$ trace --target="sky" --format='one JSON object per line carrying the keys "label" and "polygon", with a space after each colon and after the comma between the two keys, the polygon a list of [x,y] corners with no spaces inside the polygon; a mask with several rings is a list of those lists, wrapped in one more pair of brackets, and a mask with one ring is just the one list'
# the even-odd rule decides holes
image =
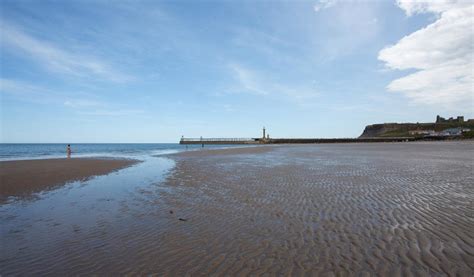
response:
{"label": "sky", "polygon": [[387,122],[433,122],[438,114],[445,117],[463,115],[467,118],[474,118],[474,5],[472,1],[330,0],[300,1],[108,1],[77,0],[66,1],[0,0],[0,142],[8,143],[149,142],[178,142],[181,137],[260,137],[263,125],[271,137],[358,137],[366,125]]}

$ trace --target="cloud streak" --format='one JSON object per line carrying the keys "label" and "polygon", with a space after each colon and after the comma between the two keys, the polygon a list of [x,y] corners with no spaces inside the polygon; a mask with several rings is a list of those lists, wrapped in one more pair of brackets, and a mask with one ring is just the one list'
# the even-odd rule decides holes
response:
{"label": "cloud streak", "polygon": [[135,109],[112,109],[114,110],[108,109],[96,109],[98,110],[93,110],[79,111],[78,113],[82,115],[90,116],[105,117],[113,117],[128,116],[145,115],[145,113],[143,110]]}
{"label": "cloud streak", "polygon": [[329,8],[335,5],[337,1],[338,0],[319,0],[313,7],[314,11],[317,12],[321,11],[321,10]]}
{"label": "cloud streak", "polygon": [[75,113],[82,115],[103,117],[144,115],[146,114],[144,110],[138,109],[124,109],[123,106],[107,102],[86,98],[76,93],[70,93],[60,92],[50,89],[20,81],[3,78],[0,78],[0,97],[3,94],[8,94],[19,100],[39,104],[48,105],[50,108],[51,104],[58,106],[62,106]]}
{"label": "cloud streak", "polygon": [[5,47],[23,55],[30,57],[42,66],[53,72],[70,75],[77,77],[90,77],[102,79],[115,82],[124,82],[129,81],[133,78],[114,69],[108,64],[100,59],[88,57],[83,55],[69,52],[53,44],[36,38],[12,26],[5,22],[1,22],[2,34],[0,38],[0,44],[2,48]]}
{"label": "cloud streak", "polygon": [[266,95],[270,94],[268,86],[262,85],[261,79],[256,72],[242,66],[238,64],[232,64],[229,66],[232,72],[234,79],[238,82],[239,86],[239,92],[250,93],[260,95]]}
{"label": "cloud streak", "polygon": [[100,106],[102,104],[100,102],[84,99],[69,99],[64,102],[64,106],[74,108],[83,108]]}
{"label": "cloud streak", "polygon": [[281,82],[277,82],[265,75],[240,64],[233,63],[229,65],[231,75],[236,82],[236,87],[232,92],[239,93],[248,93],[263,96],[282,96],[298,103],[303,104],[306,100],[313,99],[319,96],[319,94],[315,88],[296,85],[289,85]]}
{"label": "cloud streak", "polygon": [[473,43],[474,39],[473,25],[474,11],[472,4],[467,2],[445,1],[430,2],[426,1],[399,1],[398,5],[409,16],[420,13],[435,13],[438,17],[435,22],[403,38],[394,45],[387,47],[379,52],[378,59],[384,62],[388,68],[398,70],[415,69],[419,71],[393,81],[386,87],[389,91],[402,93],[414,103],[440,106],[445,108],[472,109],[474,93],[473,89],[474,77]]}
{"label": "cloud streak", "polygon": [[36,103],[49,103],[57,101],[58,96],[57,94],[47,89],[30,84],[25,82],[4,78],[0,78],[0,95],[4,94],[8,94],[18,99],[25,101]]}

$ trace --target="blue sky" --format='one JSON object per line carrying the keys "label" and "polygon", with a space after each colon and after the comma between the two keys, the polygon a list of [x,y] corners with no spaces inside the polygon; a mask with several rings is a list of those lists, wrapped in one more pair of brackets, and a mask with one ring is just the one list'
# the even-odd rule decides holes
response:
{"label": "blue sky", "polygon": [[0,64],[1,142],[177,142],[182,135],[189,137],[257,137],[265,125],[271,137],[357,137],[368,124],[388,122],[432,122],[436,115],[474,117],[472,5],[469,1],[343,1],[331,0],[290,2],[271,1],[11,1],[1,0]]}

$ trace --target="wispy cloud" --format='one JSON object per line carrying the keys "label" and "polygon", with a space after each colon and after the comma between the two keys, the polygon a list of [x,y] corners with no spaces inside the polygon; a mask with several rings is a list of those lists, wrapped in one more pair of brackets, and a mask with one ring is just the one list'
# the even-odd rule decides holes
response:
{"label": "wispy cloud", "polygon": [[102,104],[96,101],[95,101],[80,99],[69,99],[71,100],[67,100],[64,102],[64,106],[75,108],[94,107],[99,106]]}
{"label": "wispy cloud", "polygon": [[319,24],[313,27],[319,34],[313,37],[312,42],[317,50],[314,55],[317,57],[316,62],[331,62],[353,55],[357,55],[361,52],[363,48],[370,47],[376,42],[381,33],[382,24],[378,20],[380,13],[380,5],[382,4],[377,1],[362,1],[352,0],[338,1],[335,0],[319,2],[315,5],[317,12],[321,12],[323,9],[328,10],[322,14],[316,14],[315,18]]}
{"label": "wispy cloud", "polygon": [[54,105],[68,108],[71,113],[80,115],[104,117],[129,116],[144,115],[147,113],[143,110],[139,109],[122,108],[124,106],[104,101],[100,101],[100,99],[96,97],[91,98],[91,96],[78,93],[59,91],[21,81],[8,79],[4,78],[0,78],[0,96],[3,94],[8,94],[22,101],[51,106]]}
{"label": "wispy cloud", "polygon": [[333,6],[337,3],[337,0],[319,0],[313,7],[314,11],[317,12],[321,11],[321,10],[329,8]]}
{"label": "wispy cloud", "polygon": [[397,0],[397,4],[400,8],[404,10],[407,16],[411,16],[415,14],[426,13],[433,13],[438,14],[450,10],[455,6],[460,7],[468,7],[472,5],[472,2],[463,0],[438,0],[434,1],[420,0]]}
{"label": "wispy cloud", "polygon": [[231,64],[229,66],[231,70],[233,77],[239,84],[238,88],[239,92],[247,93],[251,93],[261,95],[266,95],[270,93],[267,86],[263,85],[261,79],[256,72],[242,66],[238,64]]}
{"label": "wispy cloud", "polygon": [[22,101],[43,104],[56,104],[74,108],[96,106],[100,105],[100,102],[93,99],[90,99],[92,95],[79,92],[65,91],[60,91],[31,83],[14,79],[0,78],[0,94],[8,94],[17,99]]}
{"label": "wispy cloud", "polygon": [[99,109],[95,110],[92,110],[80,111],[79,114],[84,115],[106,117],[126,116],[137,115],[141,115],[145,114],[145,111],[136,109]]}
{"label": "wispy cloud", "polygon": [[304,51],[304,46],[300,44],[282,37],[275,33],[268,31],[260,30],[256,28],[252,28],[239,26],[238,28],[233,28],[234,36],[231,41],[236,46],[252,53],[254,53],[260,58],[271,64],[288,64],[299,65],[305,62],[305,61],[296,55]]}
{"label": "wispy cloud", "polygon": [[319,96],[319,94],[316,89],[311,84],[307,86],[295,85],[290,85],[276,81],[261,72],[257,71],[236,63],[233,63],[229,65],[231,75],[236,82],[236,84],[230,92],[237,93],[247,93],[265,96],[283,96],[293,101],[299,102],[315,98]]}
{"label": "wispy cloud", "polygon": [[21,100],[36,103],[49,103],[57,101],[58,95],[52,91],[39,86],[37,86],[21,81],[4,78],[0,78],[0,94],[7,94],[11,95],[16,98]]}
{"label": "wispy cloud", "polygon": [[394,45],[387,47],[379,52],[379,60],[383,61],[388,68],[400,70],[415,69],[420,71],[392,81],[387,87],[389,91],[400,92],[416,104],[427,104],[447,108],[454,107],[461,109],[472,110],[474,102],[474,91],[473,87],[474,79],[474,47],[473,43],[474,39],[473,25],[474,11],[471,3],[459,1],[398,1],[398,5],[403,9],[408,16],[419,13],[434,13],[439,16],[435,22],[403,38]]}
{"label": "wispy cloud", "polygon": [[85,55],[70,52],[54,44],[38,39],[11,25],[6,22],[2,21],[1,26],[0,46],[8,48],[22,55],[26,55],[49,70],[58,73],[83,77],[91,77],[103,79],[110,81],[119,82],[129,81],[133,78],[116,70],[110,65],[100,59],[89,57]]}

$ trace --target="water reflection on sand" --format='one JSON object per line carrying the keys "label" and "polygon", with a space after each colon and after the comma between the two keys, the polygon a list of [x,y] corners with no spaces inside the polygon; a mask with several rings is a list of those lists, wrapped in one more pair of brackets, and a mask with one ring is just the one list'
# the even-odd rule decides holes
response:
{"label": "water reflection on sand", "polygon": [[[95,247],[106,244],[105,239],[110,236],[114,229],[127,228],[133,225],[136,216],[148,212],[145,210],[135,213],[135,203],[140,202],[140,197],[151,188],[155,195],[168,188],[159,186],[169,169],[173,167],[174,163],[170,158],[142,156],[142,162],[125,169],[103,176],[98,176],[84,182],[77,181],[69,183],[57,190],[44,192],[32,199],[14,201],[0,207],[2,255],[0,266],[2,274],[17,273],[48,273],[55,272],[45,261],[58,262],[70,259],[74,260],[82,254],[74,246],[84,244],[84,251],[92,251]],[[150,206],[150,211],[155,207]]]}
{"label": "water reflection on sand", "polygon": [[2,224],[2,249],[0,265],[2,275],[24,273],[33,274],[155,274],[176,276],[187,275],[321,275],[436,276],[448,275],[471,276],[474,272],[474,209],[473,142],[429,142],[425,143],[392,143],[277,146],[241,150],[237,149],[191,152],[167,158],[149,157],[142,163],[107,176],[98,177],[85,183],[75,183],[41,196],[37,201],[16,202],[0,207]]}

